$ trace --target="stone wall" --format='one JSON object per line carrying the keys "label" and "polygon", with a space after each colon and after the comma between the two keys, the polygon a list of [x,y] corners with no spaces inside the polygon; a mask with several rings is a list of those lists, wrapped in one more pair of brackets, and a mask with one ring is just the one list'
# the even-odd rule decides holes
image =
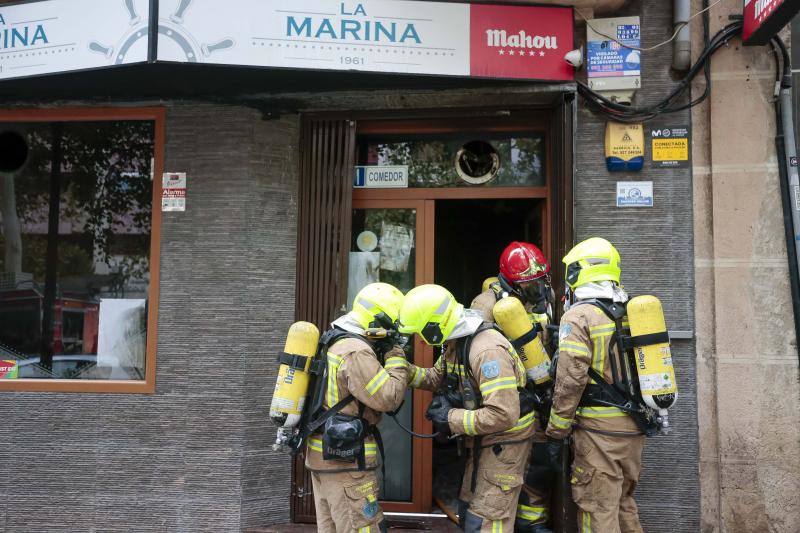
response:
{"label": "stone wall", "polygon": [[[800,393],[798,382],[798,355],[793,320],[776,151],[773,95],[775,68],[770,47],[742,47],[738,38],[715,55],[711,65],[713,88],[710,100],[694,109],[694,213],[697,337],[697,368],[700,439],[700,461],[703,532],[796,532],[800,517]],[[727,15],[741,13],[741,1],[726,0],[711,12],[711,35],[730,22]],[[693,49],[695,56],[702,46],[701,24],[693,28]],[[693,10],[700,9],[701,1],[693,1]],[[702,92],[702,80],[694,88]]]}
{"label": "stone wall", "polygon": [[293,317],[296,223],[296,150],[299,122],[296,115],[269,122],[262,121],[260,112],[245,108],[178,104],[167,107],[166,169],[188,173],[188,205],[186,213],[165,213],[162,228],[162,263],[156,391],[153,395],[4,393],[0,396],[4,421],[0,428],[0,532],[102,531],[237,531],[244,526],[288,519],[289,466],[284,457],[264,453],[275,436],[264,413],[276,369],[272,357]]}

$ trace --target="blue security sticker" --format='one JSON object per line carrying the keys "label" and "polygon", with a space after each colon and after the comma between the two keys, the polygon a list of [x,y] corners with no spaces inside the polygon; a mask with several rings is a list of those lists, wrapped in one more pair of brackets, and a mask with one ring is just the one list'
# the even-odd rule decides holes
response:
{"label": "blue security sticker", "polygon": [[374,500],[372,501],[366,501],[363,506],[362,511],[365,518],[370,519],[374,518],[377,514],[379,510],[379,506],[378,501]]}
{"label": "blue security sticker", "polygon": [[481,367],[482,373],[485,379],[492,379],[498,377],[500,373],[500,364],[496,361],[489,361],[491,362],[484,363]]}
{"label": "blue security sticker", "polygon": [[563,324],[560,326],[559,333],[559,340],[563,340],[568,337],[571,333],[572,329],[572,325],[570,324]]}

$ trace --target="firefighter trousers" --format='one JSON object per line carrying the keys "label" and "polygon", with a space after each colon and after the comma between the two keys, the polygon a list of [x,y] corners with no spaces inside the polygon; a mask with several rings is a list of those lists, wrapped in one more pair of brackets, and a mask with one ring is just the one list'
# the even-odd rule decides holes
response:
{"label": "firefighter trousers", "polygon": [[519,442],[489,445],[478,450],[472,449],[472,453],[480,453],[475,489],[471,491],[474,463],[471,455],[467,462],[460,493],[460,515],[461,527],[468,533],[513,533],[517,502],[522,488],[524,475],[532,444],[531,438]]}
{"label": "firefighter trousers", "polygon": [[573,446],[574,456],[571,479],[573,499],[578,507],[578,532],[583,533],[643,533],[639,520],[637,507],[633,494],[638,481],[641,469],[641,459],[645,436],[641,435],[623,436],[613,436],[590,431],[576,427],[573,433]]}
{"label": "firefighter trousers", "polygon": [[378,502],[379,488],[377,476],[374,470],[361,471],[331,472],[311,472],[316,514],[318,533],[378,533],[386,530],[383,520],[383,514]]}

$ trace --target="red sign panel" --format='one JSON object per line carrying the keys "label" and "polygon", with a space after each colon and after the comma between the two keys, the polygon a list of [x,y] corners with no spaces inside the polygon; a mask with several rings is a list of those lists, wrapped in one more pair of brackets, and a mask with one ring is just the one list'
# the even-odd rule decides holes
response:
{"label": "red sign panel", "polygon": [[574,70],[564,59],[564,55],[573,49],[573,13],[571,8],[507,6],[472,4],[470,8],[470,75],[477,77],[560,80],[573,80]]}
{"label": "red sign panel", "polygon": [[743,18],[744,16],[743,40],[746,45],[765,45],[782,28],[791,21],[793,17],[800,9],[800,1],[796,0],[744,0]]}

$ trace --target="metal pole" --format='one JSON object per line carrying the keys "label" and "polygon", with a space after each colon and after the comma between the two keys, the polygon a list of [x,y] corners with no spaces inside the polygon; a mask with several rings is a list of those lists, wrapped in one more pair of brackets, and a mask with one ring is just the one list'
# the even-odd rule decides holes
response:
{"label": "metal pole", "polygon": [[[780,163],[785,165],[788,173],[788,181],[790,190],[791,210],[795,242],[800,241],[800,176],[797,165],[797,153],[795,139],[792,100],[792,88],[783,82],[780,93],[780,110],[781,114],[784,140],[784,160]],[[800,265],[800,246],[795,246],[795,255]]]}

